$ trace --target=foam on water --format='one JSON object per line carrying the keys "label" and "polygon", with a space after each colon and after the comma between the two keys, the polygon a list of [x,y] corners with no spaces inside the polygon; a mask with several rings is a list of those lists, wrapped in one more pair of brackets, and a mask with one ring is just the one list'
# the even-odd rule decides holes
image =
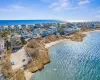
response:
{"label": "foam on water", "polygon": [[51,63],[47,65],[46,66],[42,71],[37,72],[35,76],[34,75],[33,80],[100,80],[100,32],[92,32],[90,33],[86,36],[82,42],[72,43],[68,44],[62,43],[56,45],[49,49],[49,54],[51,59]]}

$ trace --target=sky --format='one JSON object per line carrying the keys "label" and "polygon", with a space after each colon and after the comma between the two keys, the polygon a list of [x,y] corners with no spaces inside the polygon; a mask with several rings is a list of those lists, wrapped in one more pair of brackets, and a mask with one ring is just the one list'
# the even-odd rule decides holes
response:
{"label": "sky", "polygon": [[100,0],[1,0],[0,3],[0,20],[29,20],[31,19],[33,20],[50,19],[62,20],[69,21],[100,21]]}

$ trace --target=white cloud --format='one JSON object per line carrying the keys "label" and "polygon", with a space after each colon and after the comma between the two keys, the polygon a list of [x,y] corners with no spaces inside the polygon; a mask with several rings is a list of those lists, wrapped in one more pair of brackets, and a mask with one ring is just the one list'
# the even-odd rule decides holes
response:
{"label": "white cloud", "polygon": [[23,11],[21,12],[26,11],[28,10],[28,11],[32,9],[29,8],[24,6],[18,5],[10,5],[4,8],[0,8],[0,11],[5,12],[16,12],[21,11],[19,12]]}
{"label": "white cloud", "polygon": [[96,18],[100,18],[100,15],[96,15]]}
{"label": "white cloud", "polygon": [[84,5],[90,3],[90,0],[80,0],[78,3],[78,5]]}
{"label": "white cloud", "polygon": [[59,11],[70,10],[76,10],[77,8],[77,10],[82,8],[82,9],[86,6],[82,6],[90,2],[90,0],[71,0],[73,1],[69,0],[42,0],[40,1],[46,2],[50,4],[49,7],[51,9],[55,11]]}
{"label": "white cloud", "polygon": [[100,10],[96,11],[99,13],[100,13]]}
{"label": "white cloud", "polygon": [[51,3],[52,4],[48,7],[54,10],[59,11],[64,9],[69,5],[69,1],[67,0],[56,0],[55,2]]}
{"label": "white cloud", "polygon": [[68,22],[86,22],[91,20],[65,20]]}

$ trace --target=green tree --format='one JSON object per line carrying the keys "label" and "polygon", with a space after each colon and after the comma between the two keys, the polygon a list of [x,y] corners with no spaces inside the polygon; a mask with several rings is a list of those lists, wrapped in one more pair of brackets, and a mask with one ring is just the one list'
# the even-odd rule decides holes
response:
{"label": "green tree", "polygon": [[34,30],[35,29],[38,27],[34,26]]}
{"label": "green tree", "polygon": [[63,32],[63,28],[57,25],[56,27],[58,32],[61,34],[63,34],[64,30]]}
{"label": "green tree", "polygon": [[24,37],[21,37],[21,42],[23,45],[27,43],[28,42],[26,42]]}

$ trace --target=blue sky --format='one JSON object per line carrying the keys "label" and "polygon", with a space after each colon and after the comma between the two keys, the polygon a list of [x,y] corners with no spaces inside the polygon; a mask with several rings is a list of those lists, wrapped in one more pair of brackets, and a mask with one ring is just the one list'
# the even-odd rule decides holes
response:
{"label": "blue sky", "polygon": [[69,21],[73,20],[74,21],[83,21],[90,20],[92,21],[97,20],[95,21],[99,20],[100,22],[100,0],[1,0],[0,3],[0,19],[3,20],[12,20],[29,19],[57,19]]}

